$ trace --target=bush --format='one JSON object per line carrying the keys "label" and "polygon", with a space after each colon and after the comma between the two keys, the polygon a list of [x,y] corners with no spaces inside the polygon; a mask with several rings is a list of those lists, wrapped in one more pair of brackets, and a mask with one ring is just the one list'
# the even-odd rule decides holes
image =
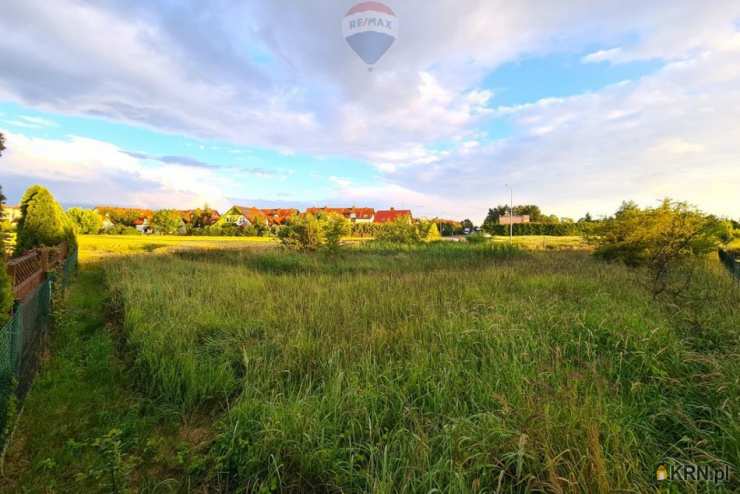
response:
{"label": "bush", "polygon": [[183,224],[182,218],[178,212],[173,210],[161,210],[154,213],[152,220],[152,225],[155,233],[169,235],[176,234],[182,228]]}
{"label": "bush", "polygon": [[102,228],[103,224],[102,217],[94,210],[88,210],[80,208],[70,208],[66,213],[71,222],[75,227],[77,232],[83,234],[98,234]]}
{"label": "bush", "polygon": [[115,235],[142,235],[142,233],[134,227],[127,226],[122,224],[115,225],[105,232],[106,234]]}
{"label": "bush", "polygon": [[[513,236],[533,235],[550,236],[568,236],[579,235],[583,233],[585,228],[584,224],[574,223],[524,223],[522,224],[513,224]],[[509,224],[487,224],[483,229],[489,234],[501,236],[509,236]]]}
{"label": "bush", "polygon": [[[12,308],[14,298],[13,295],[11,282],[7,272],[7,257],[5,251],[5,238],[3,233],[0,237],[0,326],[5,322]],[[0,221],[3,217],[3,208],[5,199],[0,186]]]}
{"label": "bush", "polygon": [[55,246],[67,239],[74,243],[74,229],[61,207],[50,192],[41,186],[36,185],[29,188],[24,195],[20,203],[21,215],[17,227],[16,254],[20,254],[36,247],[43,246]]}
{"label": "bush", "polygon": [[707,215],[683,202],[675,202],[665,199],[659,207],[642,209],[631,203],[625,203],[615,216],[603,222],[597,229],[594,237],[589,240],[596,244],[595,256],[610,261],[618,261],[633,267],[646,266],[651,274],[653,294],[656,295],[666,290],[669,272],[683,260],[693,257],[703,256],[716,249],[728,237],[726,225],[715,217]]}
{"label": "bush", "polygon": [[326,247],[332,252],[336,252],[340,246],[342,237],[350,235],[352,231],[352,225],[344,216],[337,214],[330,214],[324,219],[323,224]]}
{"label": "bush", "polygon": [[416,226],[417,226],[419,238],[428,241],[439,240],[441,236],[436,223],[428,221],[419,221]]}
{"label": "bush", "polygon": [[475,244],[479,244],[488,242],[490,240],[484,234],[480,233],[475,233],[469,235],[465,237],[467,242]]}
{"label": "bush", "polygon": [[380,224],[376,228],[375,238],[379,241],[402,244],[411,244],[419,242],[421,240],[417,226],[407,218],[401,217],[392,221]]}
{"label": "bush", "polygon": [[278,237],[284,245],[290,248],[303,251],[316,250],[325,244],[324,230],[323,226],[319,218],[311,214],[306,214],[292,217],[288,224],[279,231]]}

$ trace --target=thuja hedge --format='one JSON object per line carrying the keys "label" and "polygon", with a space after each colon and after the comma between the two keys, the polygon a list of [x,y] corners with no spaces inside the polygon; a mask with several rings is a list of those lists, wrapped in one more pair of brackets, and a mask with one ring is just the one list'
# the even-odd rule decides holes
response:
{"label": "thuja hedge", "polygon": [[[565,236],[580,235],[584,233],[584,229],[583,225],[576,223],[545,224],[540,223],[513,224],[513,235],[517,236],[534,235]],[[490,225],[485,230],[492,235],[509,235],[509,225],[502,224]]]}

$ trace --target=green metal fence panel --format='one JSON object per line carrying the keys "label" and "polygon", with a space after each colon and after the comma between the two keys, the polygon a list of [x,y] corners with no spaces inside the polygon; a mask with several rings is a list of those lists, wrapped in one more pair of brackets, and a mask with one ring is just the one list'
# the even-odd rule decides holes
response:
{"label": "green metal fence panel", "polygon": [[718,253],[721,261],[734,276],[740,280],[740,259],[737,258],[732,254],[721,249],[719,249]]}
{"label": "green metal fence panel", "polygon": [[11,377],[15,371],[15,367],[13,347],[16,334],[18,330],[18,323],[19,315],[16,311],[3,326],[0,330],[0,378]]}
{"label": "green metal fence panel", "polygon": [[65,289],[71,282],[77,269],[77,248],[67,250],[67,256],[56,267],[55,272],[43,274],[43,280],[37,286],[23,295],[23,300],[16,303],[12,315],[0,328],[0,446],[6,438],[2,437],[7,425],[9,405],[15,395],[19,400],[24,397],[31,385],[39,363],[39,355],[50,326],[53,307],[53,293],[61,289]]}

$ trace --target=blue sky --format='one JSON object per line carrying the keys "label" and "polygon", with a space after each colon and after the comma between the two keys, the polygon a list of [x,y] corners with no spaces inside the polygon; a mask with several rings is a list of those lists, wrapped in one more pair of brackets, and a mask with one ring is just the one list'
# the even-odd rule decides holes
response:
{"label": "blue sky", "polygon": [[[576,218],[586,213],[609,214],[626,198],[650,205],[665,196],[689,201],[718,214],[740,216],[737,119],[739,111],[740,9],[734,1],[698,6],[693,2],[672,2],[670,11],[659,4],[626,9],[623,1],[590,6],[577,2],[544,6],[536,2],[497,5],[473,2],[463,11],[453,1],[434,1],[434,16],[418,2],[387,2],[401,22],[397,41],[371,72],[341,39],[341,17],[355,2],[323,2],[311,8],[285,1],[217,5],[135,2],[127,9],[116,3],[10,1],[1,20],[0,56],[6,63],[0,78],[0,132],[6,135],[8,149],[0,162],[0,182],[12,203],[33,183],[46,184],[66,204],[109,204],[155,207],[191,207],[207,202],[223,210],[231,204],[311,206],[324,204],[410,207],[419,215],[482,219],[487,208],[506,201],[505,183],[513,184],[517,202],[537,203],[547,212]],[[439,14],[451,22],[439,26]]]}

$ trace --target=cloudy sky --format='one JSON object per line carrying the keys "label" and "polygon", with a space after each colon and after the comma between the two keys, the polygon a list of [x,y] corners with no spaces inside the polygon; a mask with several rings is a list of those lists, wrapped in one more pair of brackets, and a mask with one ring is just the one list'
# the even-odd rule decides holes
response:
{"label": "cloudy sky", "polygon": [[208,203],[223,210],[231,204],[340,205],[409,207],[418,215],[482,219],[488,207],[507,201],[506,183],[512,185],[515,203],[538,203],[546,212],[578,218],[588,211],[595,215],[611,213],[627,198],[648,206],[665,196],[692,202],[707,211],[740,218],[740,2],[733,0],[600,1],[386,0],[398,17],[398,39],[371,72],[342,37],[342,18],[357,1],[334,0],[194,1],[53,0],[5,0],[0,17],[0,132],[6,135],[8,149],[0,160],[0,183],[13,203],[30,183],[46,183],[63,203],[187,207]]}

